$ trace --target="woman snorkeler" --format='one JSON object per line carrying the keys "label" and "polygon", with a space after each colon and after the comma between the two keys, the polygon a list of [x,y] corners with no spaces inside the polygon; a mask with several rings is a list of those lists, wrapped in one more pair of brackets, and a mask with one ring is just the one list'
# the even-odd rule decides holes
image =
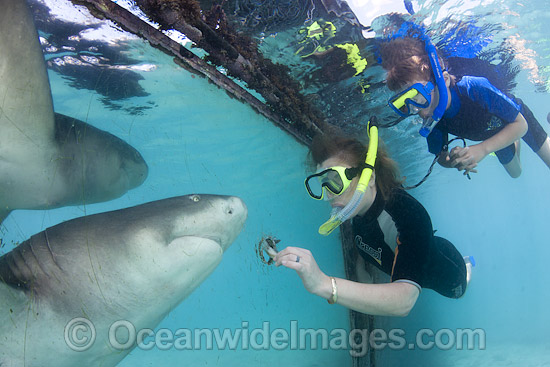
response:
{"label": "woman snorkeler", "polygon": [[310,251],[300,247],[288,247],[273,256],[277,266],[284,266],[296,271],[308,291],[326,299],[332,304],[336,303],[359,312],[373,315],[406,316],[414,306],[422,288],[429,288],[447,297],[458,298],[465,293],[474,259],[467,257],[463,258],[457,250],[448,240],[434,235],[430,216],[422,205],[402,188],[397,165],[388,155],[383,147],[378,147],[374,167],[366,163],[367,147],[356,139],[339,136],[319,135],[314,138],[310,153],[311,162],[317,167],[317,172],[306,179],[306,187],[311,198],[328,200],[336,213],[356,199],[356,189],[363,171],[373,168],[372,176],[358,202],[342,221],[351,220],[355,243],[359,253],[364,260],[360,262],[364,267],[366,260],[392,277],[391,282],[384,284],[369,284],[331,277],[321,271]]}

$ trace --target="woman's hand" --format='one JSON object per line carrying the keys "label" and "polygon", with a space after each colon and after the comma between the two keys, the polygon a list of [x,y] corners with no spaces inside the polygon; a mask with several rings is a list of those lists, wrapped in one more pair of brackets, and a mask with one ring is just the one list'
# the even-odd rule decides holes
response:
{"label": "woman's hand", "polygon": [[[326,297],[330,296],[331,286],[330,278],[320,270],[313,256],[309,250],[296,247],[287,247],[278,253],[275,257],[276,266],[283,266],[295,270],[302,280],[305,287],[309,292],[326,298]],[[328,296],[325,294],[328,289]]]}

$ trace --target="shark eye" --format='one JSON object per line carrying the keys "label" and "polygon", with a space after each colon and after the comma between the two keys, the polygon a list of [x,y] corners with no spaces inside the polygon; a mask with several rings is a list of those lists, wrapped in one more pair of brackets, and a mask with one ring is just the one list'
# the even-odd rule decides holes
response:
{"label": "shark eye", "polygon": [[191,197],[190,195],[190,200],[192,200],[194,202],[199,202],[200,200],[200,195],[192,195]]}

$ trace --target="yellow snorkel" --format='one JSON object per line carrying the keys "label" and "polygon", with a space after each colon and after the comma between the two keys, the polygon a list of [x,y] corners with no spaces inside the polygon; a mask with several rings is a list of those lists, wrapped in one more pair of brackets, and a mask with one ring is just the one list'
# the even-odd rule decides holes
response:
{"label": "yellow snorkel", "polygon": [[374,169],[378,147],[378,130],[376,118],[372,116],[367,126],[367,131],[369,138],[369,145],[365,162],[366,166],[362,172],[354,194],[351,200],[344,208],[334,208],[332,212],[329,220],[319,227],[319,233],[322,235],[328,235],[342,223],[351,217],[352,213],[356,210],[367,188]]}
{"label": "yellow snorkel", "polygon": [[366,190],[374,169],[374,165],[376,161],[378,146],[378,128],[377,124],[376,117],[372,117],[368,124],[367,130],[369,138],[369,145],[365,162],[368,166],[363,170],[358,183],[356,190],[360,191],[364,193]]}

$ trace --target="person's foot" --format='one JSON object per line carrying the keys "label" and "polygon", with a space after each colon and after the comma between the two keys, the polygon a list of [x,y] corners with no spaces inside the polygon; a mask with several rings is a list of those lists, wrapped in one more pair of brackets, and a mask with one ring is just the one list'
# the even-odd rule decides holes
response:
{"label": "person's foot", "polygon": [[467,274],[467,285],[469,284],[471,277],[472,267],[475,267],[476,264],[473,256],[466,256],[464,257],[463,258],[466,266]]}

